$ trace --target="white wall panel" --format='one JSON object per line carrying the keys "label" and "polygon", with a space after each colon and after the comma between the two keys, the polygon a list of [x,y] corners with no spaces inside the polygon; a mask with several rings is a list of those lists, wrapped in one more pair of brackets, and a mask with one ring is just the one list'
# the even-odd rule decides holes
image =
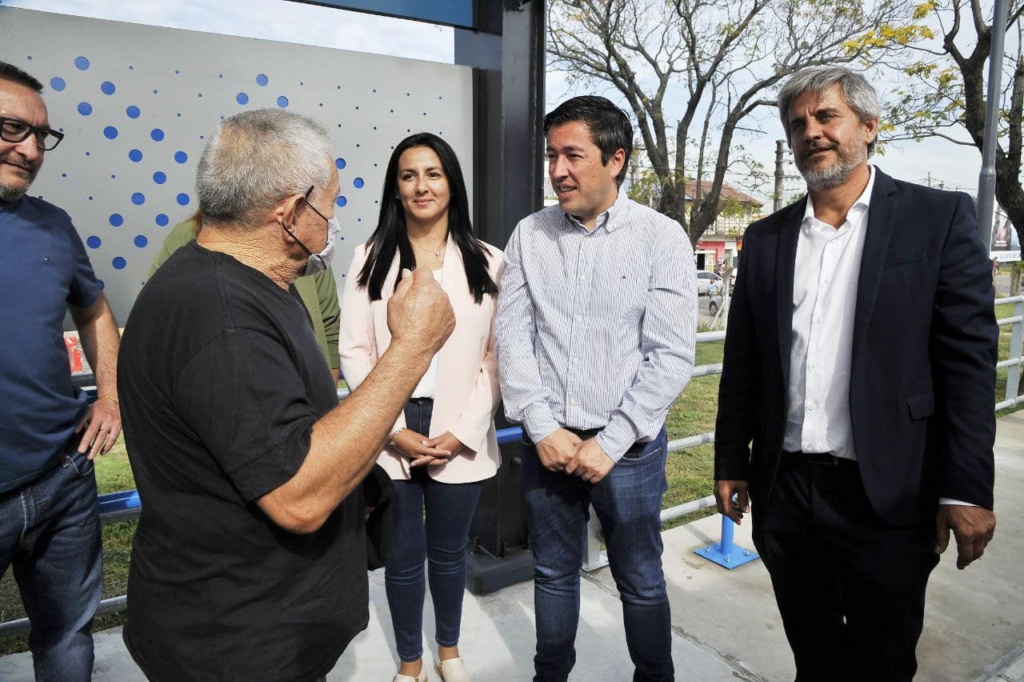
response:
{"label": "white wall panel", "polygon": [[197,209],[194,185],[196,165],[206,140],[220,120],[246,109],[279,107],[315,118],[332,134],[341,183],[337,211],[345,235],[334,264],[340,288],[354,247],[366,240],[376,223],[384,169],[394,144],[411,132],[430,131],[445,137],[459,155],[468,184],[473,180],[472,80],[469,68],[375,55],[0,7],[0,59],[18,65],[43,82],[51,126],[67,134],[59,148],[46,154],[44,166],[30,192],[64,208],[73,218],[122,325],[168,229]]}

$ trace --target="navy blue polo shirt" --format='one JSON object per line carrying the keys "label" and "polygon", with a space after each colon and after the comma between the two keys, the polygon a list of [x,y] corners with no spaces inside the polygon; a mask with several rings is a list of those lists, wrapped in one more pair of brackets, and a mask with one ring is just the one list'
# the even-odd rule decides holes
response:
{"label": "navy blue polo shirt", "polygon": [[102,292],[82,243],[67,213],[40,199],[24,196],[12,202],[0,202],[0,369],[0,492],[16,489],[41,475],[59,458],[70,441],[75,427],[87,412],[87,396],[73,386],[63,333],[63,323],[68,304],[88,308]]}

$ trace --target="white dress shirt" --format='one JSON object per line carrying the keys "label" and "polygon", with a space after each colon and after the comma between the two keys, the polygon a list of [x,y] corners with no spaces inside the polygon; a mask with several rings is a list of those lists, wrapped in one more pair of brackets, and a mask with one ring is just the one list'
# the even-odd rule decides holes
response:
{"label": "white dress shirt", "polygon": [[846,219],[838,229],[816,218],[810,195],[798,238],[794,276],[792,335],[787,420],[784,443],[784,450],[832,454],[838,457],[856,460],[849,405],[849,391],[855,311],[860,268],[866,235],[869,204],[875,176],[873,167],[869,167],[870,177],[865,190],[848,211]]}
{"label": "white dress shirt", "polygon": [[[809,196],[798,239],[794,278],[792,337],[787,419],[783,449],[794,452],[829,453],[837,457],[856,460],[849,403],[849,393],[854,320],[859,276],[867,228],[869,205],[875,178],[875,168],[869,165],[870,178],[865,190],[850,209],[844,222],[838,229],[817,219]],[[973,506],[960,500],[940,497],[939,504]]]}

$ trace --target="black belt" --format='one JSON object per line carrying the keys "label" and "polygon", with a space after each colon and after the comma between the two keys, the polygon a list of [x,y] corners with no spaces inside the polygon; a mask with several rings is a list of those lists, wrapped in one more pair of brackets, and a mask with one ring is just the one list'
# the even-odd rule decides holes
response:
{"label": "black belt", "polygon": [[[603,430],[602,428],[592,429],[577,429],[569,427],[562,427],[576,435],[582,440],[587,440],[595,437]],[[648,445],[649,441],[637,441],[624,453],[623,457],[633,459],[638,458],[643,450]]]}
{"label": "black belt", "polygon": [[410,398],[407,402],[419,405],[431,404],[434,402],[432,398],[426,397],[421,397],[417,398]]}
{"label": "black belt", "polygon": [[845,467],[852,466],[857,466],[857,462],[851,459],[839,457],[829,453],[814,453],[783,451],[783,460],[795,464],[805,463],[817,466]]}

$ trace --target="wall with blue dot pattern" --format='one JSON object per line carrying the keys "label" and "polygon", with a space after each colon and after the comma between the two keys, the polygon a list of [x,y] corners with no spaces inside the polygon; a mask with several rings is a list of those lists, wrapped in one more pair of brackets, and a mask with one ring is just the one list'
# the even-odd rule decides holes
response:
{"label": "wall with blue dot pattern", "polygon": [[58,148],[46,154],[44,165],[30,192],[65,209],[72,217],[119,321],[123,324],[170,227],[190,216],[197,208],[194,186],[196,166],[206,140],[221,120],[246,109],[279,107],[314,118],[332,134],[342,190],[335,209],[343,230],[334,268],[341,288],[353,250],[369,236],[377,221],[384,170],[393,147],[410,132],[431,131],[449,140],[458,155],[468,182],[473,178],[472,77],[470,68],[315,47],[83,18],[0,6],[0,44],[4,45],[4,58],[43,81],[50,125],[67,135]]}

